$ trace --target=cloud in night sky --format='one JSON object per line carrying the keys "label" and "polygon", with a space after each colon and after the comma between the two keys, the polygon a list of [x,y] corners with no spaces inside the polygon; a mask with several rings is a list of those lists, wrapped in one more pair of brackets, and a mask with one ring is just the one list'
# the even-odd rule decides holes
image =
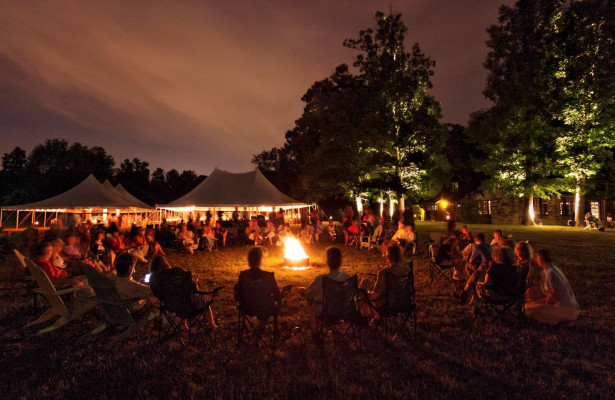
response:
{"label": "cloud in night sky", "polygon": [[339,63],[351,63],[355,53],[341,46],[344,39],[357,37],[359,30],[372,26],[375,10],[401,12],[409,31],[407,47],[418,41],[425,53],[436,60],[433,95],[442,103],[444,121],[465,124],[469,113],[489,105],[482,95],[486,73],[482,66],[486,53],[486,27],[496,22],[498,2],[479,0],[335,1],[173,1],[169,2],[111,1],[16,1],[4,0],[0,21],[0,154],[18,145],[28,150],[45,139],[57,137],[103,147],[119,162],[128,157],[138,157],[149,162],[151,167],[191,169],[207,175],[215,166],[233,171],[252,169],[250,161],[253,154],[283,144],[283,136],[302,112],[301,97],[313,82],[329,75]]}

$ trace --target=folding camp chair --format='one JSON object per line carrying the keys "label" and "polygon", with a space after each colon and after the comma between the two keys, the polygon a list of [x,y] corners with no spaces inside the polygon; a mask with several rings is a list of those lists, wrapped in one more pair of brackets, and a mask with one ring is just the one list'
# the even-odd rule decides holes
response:
{"label": "folding camp chair", "polygon": [[[322,281],[323,291],[322,310],[320,315],[316,316],[318,337],[321,349],[321,354],[325,356],[326,338],[326,334],[330,332],[339,339],[347,339],[355,345],[357,349],[361,349],[361,331],[366,325],[366,319],[361,314],[359,310],[359,303],[364,300],[358,288],[358,278],[355,274],[347,280],[339,282],[327,277],[323,277]],[[331,352],[335,350],[334,346]]]}
{"label": "folding camp chair", "polygon": [[382,243],[383,235],[383,228],[380,224],[374,231],[373,235],[369,236],[368,235],[364,236],[360,236],[360,248],[365,248],[369,249],[376,248]]}
{"label": "folding camp chair", "polygon": [[[397,276],[388,271],[385,271],[385,282],[386,290],[384,294],[376,299],[372,299],[368,302],[375,317],[375,327],[377,331],[382,330],[384,338],[393,341],[402,335],[409,339],[416,336],[416,329],[417,325],[416,316],[416,294],[414,284],[413,267],[413,263],[409,262],[410,273],[402,276]],[[413,333],[411,333],[408,325],[411,321],[413,325]]]}
{"label": "folding camp chair", "polygon": [[75,297],[66,302],[62,298],[63,295],[70,295],[76,292],[89,290],[88,286],[71,287],[64,289],[58,289],[54,286],[45,272],[30,259],[25,258],[26,265],[32,276],[40,288],[34,289],[35,292],[45,297],[50,307],[39,318],[25,326],[27,327],[47,322],[54,318],[58,317],[52,324],[38,331],[38,335],[52,331],[59,328],[95,308],[96,304],[91,299],[84,297]]}
{"label": "folding camp chair", "polygon": [[235,298],[237,302],[238,316],[238,347],[243,344],[258,345],[274,350],[276,347],[280,337],[278,322],[278,315],[281,308],[282,301],[290,292],[292,285],[285,286],[281,291],[279,298],[274,298],[271,294],[273,291],[271,285],[275,282],[272,272],[264,272],[272,276],[268,279],[263,278],[253,279],[248,275],[235,286]]}
{"label": "folding camp chair", "polygon": [[[188,343],[191,343],[193,337],[206,328],[204,321],[205,313],[214,301],[217,294],[224,287],[218,287],[211,291],[198,291],[192,279],[192,273],[181,268],[170,268],[153,275],[151,279],[152,290],[154,294],[160,301],[159,326],[159,340],[167,340],[176,336],[182,344],[186,345],[182,337],[183,327],[187,325]],[[168,324],[168,329],[164,333],[165,320]],[[203,296],[210,296],[209,299]]]}
{"label": "folding camp chair", "polygon": [[136,321],[129,309],[130,305],[144,299],[138,298],[123,300],[121,299],[114,284],[108,277],[101,274],[94,268],[88,265],[83,266],[88,285],[93,289],[96,296],[90,299],[99,304],[104,320],[96,328],[91,331],[89,335],[95,335],[103,331],[110,326],[121,326],[126,327],[123,333],[118,336],[117,339],[128,337],[141,328],[150,318],[150,314],[146,312],[139,318]]}
{"label": "folding camp chair", "polygon": [[498,292],[496,288],[492,286],[479,284],[476,289],[478,297],[482,300],[483,309],[486,316],[490,316],[492,321],[494,322],[504,317],[509,312],[516,314],[518,323],[521,324],[525,321],[525,298],[527,271],[518,270],[519,276],[519,284],[516,290],[509,293],[502,294]]}
{"label": "folding camp chair", "polygon": [[450,283],[454,283],[453,276],[454,263],[452,258],[447,254],[451,251],[451,246],[447,244],[437,244],[432,240],[430,240],[428,249],[430,261],[429,260],[430,274],[429,276],[432,281],[436,278],[443,278]]}

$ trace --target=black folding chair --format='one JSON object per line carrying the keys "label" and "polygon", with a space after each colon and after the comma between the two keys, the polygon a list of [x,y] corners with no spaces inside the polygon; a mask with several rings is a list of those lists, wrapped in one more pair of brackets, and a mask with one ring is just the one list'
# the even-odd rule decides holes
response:
{"label": "black folding chair", "polygon": [[[416,314],[416,295],[414,283],[413,268],[413,263],[410,261],[410,274],[399,276],[385,270],[385,282],[386,290],[384,294],[378,298],[370,300],[369,304],[374,316],[379,317],[374,319],[376,331],[382,330],[384,339],[389,339],[389,334],[391,334],[390,340],[394,341],[401,335],[405,336],[409,341],[411,337],[416,337],[416,329],[417,325]],[[409,321],[414,325],[412,334],[408,326]]]}
{"label": "black folding chair", "polygon": [[281,306],[283,298],[289,294],[293,285],[286,286],[281,290],[279,298],[274,298],[271,294],[273,291],[271,285],[275,284],[272,271],[266,273],[272,276],[268,279],[263,278],[255,279],[251,279],[248,275],[235,286],[235,298],[237,302],[238,316],[238,346],[244,344],[255,345],[259,345],[272,350],[276,348],[280,336],[278,322],[278,316]]}
{"label": "black folding chair", "polygon": [[[165,341],[175,337],[185,346],[182,335],[187,324],[188,343],[202,331],[206,329],[205,319],[205,313],[214,301],[217,294],[224,287],[218,287],[212,291],[198,291],[192,279],[192,273],[181,268],[171,268],[162,271],[152,276],[152,290],[154,294],[160,301],[159,330],[159,341]],[[168,324],[166,331],[164,326],[165,320]]]}
{"label": "black folding chair", "polygon": [[453,277],[454,261],[449,255],[451,248],[451,244],[438,244],[431,240],[429,241],[429,253],[430,263],[429,261],[430,272],[429,276],[432,281],[436,278],[442,278],[450,283],[454,283]]}
{"label": "black folding chair", "polygon": [[[316,317],[317,321],[318,338],[321,348],[321,354],[325,356],[326,334],[330,332],[339,339],[347,339],[355,345],[357,349],[361,349],[361,331],[366,325],[366,319],[361,314],[359,310],[359,304],[363,299],[358,288],[358,278],[356,274],[347,280],[339,282],[327,277],[322,278],[323,293],[322,312]],[[331,352],[335,350],[334,346]]]}
{"label": "black folding chair", "polygon": [[477,285],[477,295],[482,301],[484,311],[486,316],[490,317],[493,322],[500,320],[508,313],[516,314],[517,322],[522,325],[525,320],[525,298],[527,271],[518,270],[519,278],[519,282],[518,287],[512,290],[504,291],[492,285]]}

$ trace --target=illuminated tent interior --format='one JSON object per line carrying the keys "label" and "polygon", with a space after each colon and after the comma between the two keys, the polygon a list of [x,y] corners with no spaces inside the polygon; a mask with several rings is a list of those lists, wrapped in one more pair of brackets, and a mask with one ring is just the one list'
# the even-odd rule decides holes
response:
{"label": "illuminated tent interior", "polygon": [[[31,218],[33,223],[39,224],[40,214],[43,214],[41,227],[45,227],[51,219],[57,218],[59,214],[101,214],[105,220],[107,214],[151,213],[153,208],[133,197],[129,198],[123,194],[110,183],[101,184],[91,173],[86,179],[71,189],[56,196],[33,203],[3,207],[1,212],[8,211],[17,212],[15,228],[19,229],[21,224]],[[1,215],[0,220],[4,220]],[[20,212],[22,215],[20,220]]]}
{"label": "illuminated tent interior", "polygon": [[233,211],[236,206],[240,210],[246,209],[251,211],[262,212],[280,208],[287,210],[309,207],[310,205],[295,200],[280,191],[257,169],[252,171],[240,173],[232,173],[215,168],[213,172],[200,184],[184,196],[166,205],[158,205],[157,209],[178,212],[203,211],[207,210],[218,211]]}

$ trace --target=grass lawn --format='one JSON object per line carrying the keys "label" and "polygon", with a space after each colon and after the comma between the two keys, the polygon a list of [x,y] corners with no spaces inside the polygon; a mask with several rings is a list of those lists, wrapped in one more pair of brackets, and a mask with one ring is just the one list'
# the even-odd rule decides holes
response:
{"label": "grass lawn", "polygon": [[[615,232],[589,232],[574,228],[501,226],[515,240],[528,240],[536,248],[549,247],[569,279],[584,312],[573,326],[548,327],[529,321],[520,328],[511,320],[495,323],[474,318],[467,307],[459,305],[452,296],[452,289],[443,282],[429,282],[428,261],[423,251],[414,258],[418,309],[418,335],[414,341],[387,343],[367,334],[362,353],[343,346],[331,356],[323,359],[310,338],[307,304],[294,290],[283,306],[280,322],[284,334],[297,327],[303,339],[284,344],[273,354],[235,347],[236,310],[233,295],[233,286],[240,271],[245,268],[246,247],[231,247],[217,253],[189,256],[171,251],[168,258],[172,265],[192,270],[202,289],[225,285],[214,311],[222,329],[212,337],[199,338],[195,345],[183,349],[176,340],[160,344],[153,326],[147,326],[133,338],[123,343],[110,342],[118,332],[111,329],[96,336],[77,340],[98,324],[96,314],[92,313],[56,331],[41,337],[22,327],[36,317],[28,304],[4,298],[0,305],[0,399],[81,398],[237,398],[252,399],[315,398],[319,399],[348,398],[529,399],[583,398],[615,399],[615,309]],[[279,285],[306,286],[323,268],[295,272],[281,269],[282,250],[269,247],[264,269],[274,271]],[[385,264],[377,252],[350,248],[344,250],[343,269],[350,274],[375,272]],[[429,231],[445,231],[444,223],[419,223],[419,239],[425,240]],[[306,249],[313,263],[322,264],[325,244]],[[491,225],[470,225],[472,233],[484,232],[489,235],[495,227]]]}

